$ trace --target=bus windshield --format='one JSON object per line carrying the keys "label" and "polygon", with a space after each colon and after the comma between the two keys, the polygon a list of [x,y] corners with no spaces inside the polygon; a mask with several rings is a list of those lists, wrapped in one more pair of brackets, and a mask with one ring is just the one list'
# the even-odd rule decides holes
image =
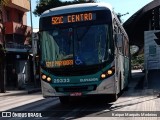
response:
{"label": "bus windshield", "polygon": [[84,26],[70,27],[66,27],[68,28],[57,26],[52,30],[44,31],[40,32],[40,39],[42,51],[41,52],[41,62],[44,67],[52,68],[56,68],[72,66],[83,66],[96,65],[104,63],[104,62],[109,60],[109,43],[111,39],[111,25],[106,24],[103,24],[99,25]]}

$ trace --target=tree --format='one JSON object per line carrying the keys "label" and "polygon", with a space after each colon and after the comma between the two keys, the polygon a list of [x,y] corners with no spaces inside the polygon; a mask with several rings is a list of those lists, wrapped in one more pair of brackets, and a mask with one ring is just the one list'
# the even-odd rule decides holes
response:
{"label": "tree", "polygon": [[[2,34],[3,37],[5,33],[5,29],[3,23],[4,22],[3,19],[3,7],[7,5],[8,5],[10,0],[0,0],[0,19],[1,17],[0,24],[1,24],[0,27]],[[4,36],[3,38],[3,42],[6,42],[4,40]]]}
{"label": "tree", "polygon": [[132,58],[131,62],[132,66],[132,69],[136,68],[139,69],[139,68],[143,69],[144,65],[144,54],[141,54],[137,55],[132,55],[132,57],[130,58]]}
{"label": "tree", "polygon": [[6,6],[9,2],[9,0],[0,0],[0,6]]}
{"label": "tree", "polygon": [[35,16],[39,16],[45,11],[49,9],[62,6],[74,4],[83,3],[87,3],[96,2],[96,0],[81,0],[67,1],[63,2],[60,0],[41,0],[37,1],[37,5],[36,8],[33,13],[34,13]]}
{"label": "tree", "polygon": [[5,70],[5,28],[3,22],[4,22],[3,19],[3,7],[7,5],[8,5],[10,0],[0,0],[0,18],[1,18],[0,22],[0,26],[2,37],[3,44],[4,45],[0,44],[0,79],[1,77],[0,82],[0,92],[4,93],[5,91],[5,83],[4,85],[5,81],[5,73],[6,75]]}

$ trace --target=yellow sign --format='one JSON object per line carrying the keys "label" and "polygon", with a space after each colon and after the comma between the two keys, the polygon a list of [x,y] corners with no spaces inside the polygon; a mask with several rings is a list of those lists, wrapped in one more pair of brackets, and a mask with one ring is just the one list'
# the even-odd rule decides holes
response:
{"label": "yellow sign", "polygon": [[56,16],[52,17],[52,23],[53,25],[67,23],[81,22],[86,21],[90,21],[95,20],[95,14],[91,13],[82,13],[78,14],[73,14],[65,16]]}
{"label": "yellow sign", "polygon": [[55,67],[66,66],[73,65],[73,60],[65,60],[61,61],[52,61],[46,62],[46,67],[50,67],[48,68]]}

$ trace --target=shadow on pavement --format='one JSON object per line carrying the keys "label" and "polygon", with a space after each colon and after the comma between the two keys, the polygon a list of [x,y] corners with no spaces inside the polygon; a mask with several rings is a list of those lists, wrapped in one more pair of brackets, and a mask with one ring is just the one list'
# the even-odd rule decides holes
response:
{"label": "shadow on pavement", "polygon": [[160,70],[150,70],[148,74],[148,88],[151,89],[158,89],[159,91],[160,87]]}

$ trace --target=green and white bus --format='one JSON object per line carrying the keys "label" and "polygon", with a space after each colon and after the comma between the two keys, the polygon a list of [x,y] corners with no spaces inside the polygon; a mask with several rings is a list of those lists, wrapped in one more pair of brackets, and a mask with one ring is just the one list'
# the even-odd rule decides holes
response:
{"label": "green and white bus", "polygon": [[40,32],[40,57],[41,75],[41,79],[42,93],[44,97],[51,97],[55,96],[60,98],[61,103],[66,103],[71,96],[77,96],[100,95],[111,95],[112,99],[116,100],[119,93],[127,86],[130,73],[129,66],[130,59],[129,58],[130,53],[129,50],[129,42],[128,37],[112,8],[109,4],[93,3],[86,3],[84,4],[77,4],[54,8],[46,11],[41,15],[40,20],[39,26]]}

